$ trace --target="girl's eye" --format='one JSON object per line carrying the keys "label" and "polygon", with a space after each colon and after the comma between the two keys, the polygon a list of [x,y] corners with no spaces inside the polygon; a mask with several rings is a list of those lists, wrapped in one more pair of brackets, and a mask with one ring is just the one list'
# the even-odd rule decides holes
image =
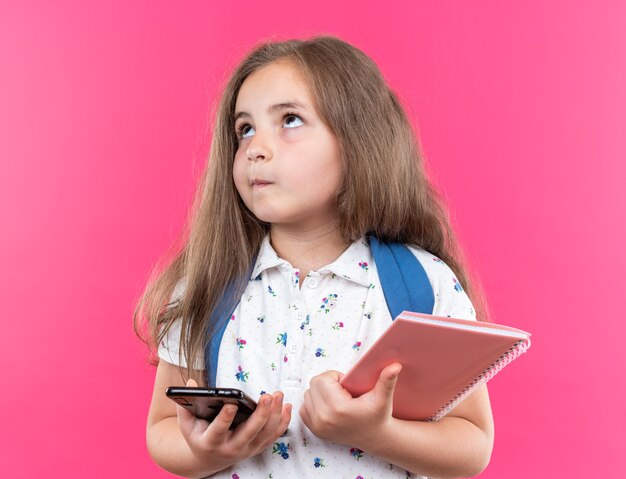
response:
{"label": "girl's eye", "polygon": [[285,121],[285,125],[289,128],[294,128],[300,126],[304,124],[302,120],[298,115],[291,113],[287,113],[284,117]]}
{"label": "girl's eye", "polygon": [[236,128],[237,132],[237,137],[240,139],[246,138],[248,133],[254,129],[248,124],[241,124]]}

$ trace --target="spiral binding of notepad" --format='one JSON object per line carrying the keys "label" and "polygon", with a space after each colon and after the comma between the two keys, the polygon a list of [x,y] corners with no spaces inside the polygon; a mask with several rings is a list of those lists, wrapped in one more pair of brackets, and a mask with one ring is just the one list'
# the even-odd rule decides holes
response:
{"label": "spiral binding of notepad", "polygon": [[433,422],[441,419],[473,392],[478,387],[485,384],[507,365],[524,353],[530,348],[531,342],[529,338],[525,338],[515,343],[512,347],[490,366],[487,368],[464,389],[435,413],[428,420]]}

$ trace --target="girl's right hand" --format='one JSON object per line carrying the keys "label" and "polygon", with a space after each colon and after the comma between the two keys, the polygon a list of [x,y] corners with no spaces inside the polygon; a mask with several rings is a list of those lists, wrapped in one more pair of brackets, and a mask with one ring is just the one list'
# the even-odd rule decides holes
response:
{"label": "girl's right hand", "polygon": [[[234,430],[228,430],[237,412],[237,405],[225,405],[215,419],[211,422],[198,418],[181,406],[177,404],[177,417],[180,430],[190,449],[199,462],[205,462],[211,473],[224,469],[236,463],[260,453],[272,444],[286,431],[291,418],[292,404],[283,404],[283,392],[276,392],[272,395],[264,393],[259,400],[257,407],[251,416]],[[186,382],[188,387],[197,387],[196,382],[190,379]]]}

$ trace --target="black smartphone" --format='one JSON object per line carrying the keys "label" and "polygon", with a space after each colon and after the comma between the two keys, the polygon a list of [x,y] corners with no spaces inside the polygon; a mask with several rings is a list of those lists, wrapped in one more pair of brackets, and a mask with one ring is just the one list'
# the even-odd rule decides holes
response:
{"label": "black smartphone", "polygon": [[222,408],[226,404],[234,404],[238,406],[237,412],[229,429],[234,429],[248,418],[256,408],[257,403],[242,391],[238,389],[224,388],[177,387],[168,387],[165,394],[171,399],[188,410],[197,417],[210,421],[214,420]]}

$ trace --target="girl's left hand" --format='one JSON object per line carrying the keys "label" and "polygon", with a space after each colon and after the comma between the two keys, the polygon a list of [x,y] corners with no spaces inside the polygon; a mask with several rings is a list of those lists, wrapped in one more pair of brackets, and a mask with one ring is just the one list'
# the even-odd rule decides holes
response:
{"label": "girl's left hand", "polygon": [[357,398],[353,398],[349,392],[343,388],[339,382],[344,375],[337,371],[328,371],[312,378],[310,384],[310,388],[304,393],[304,402],[299,411],[302,421],[317,437],[367,450],[367,440],[373,440],[381,434],[384,429],[390,427],[393,420],[392,415],[392,405],[393,395],[398,375],[402,367],[400,363],[394,363],[382,370],[376,384],[373,389]]}

